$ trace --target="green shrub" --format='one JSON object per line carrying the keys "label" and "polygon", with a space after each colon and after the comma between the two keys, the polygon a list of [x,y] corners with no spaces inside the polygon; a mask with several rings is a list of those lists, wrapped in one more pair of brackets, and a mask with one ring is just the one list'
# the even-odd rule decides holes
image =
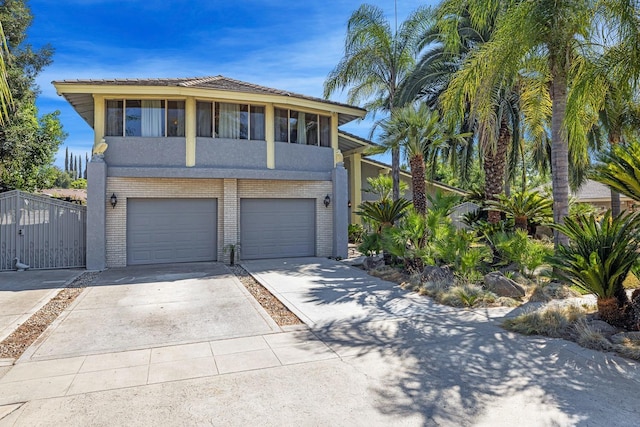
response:
{"label": "green shrub", "polygon": [[544,263],[553,252],[552,246],[546,243],[530,238],[526,232],[522,230],[517,230],[513,233],[496,233],[489,238],[497,252],[497,256],[500,260],[499,264],[506,265],[515,263],[520,273],[524,273],[531,272]]}
{"label": "green shrub", "polygon": [[348,239],[349,243],[361,243],[363,236],[365,232],[364,227],[360,224],[349,224],[348,227]]}
{"label": "green shrub", "polygon": [[370,233],[363,236],[362,241],[358,247],[359,252],[367,256],[377,255],[382,251],[382,247],[381,236],[379,233]]}
{"label": "green shrub", "polygon": [[623,286],[625,279],[637,260],[640,247],[640,215],[624,213],[612,219],[610,211],[607,211],[601,220],[597,220],[594,215],[587,216],[566,217],[564,225],[552,225],[558,230],[568,236],[571,240],[569,244],[559,246],[556,255],[550,258],[552,264],[556,269],[557,275],[575,285],[597,296],[599,313],[602,319],[614,324],[622,322],[622,311],[629,301]]}

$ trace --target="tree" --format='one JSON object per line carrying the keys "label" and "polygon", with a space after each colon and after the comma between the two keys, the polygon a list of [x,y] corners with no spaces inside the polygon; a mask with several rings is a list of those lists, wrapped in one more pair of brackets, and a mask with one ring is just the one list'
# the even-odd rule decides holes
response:
{"label": "tree", "polygon": [[[469,55],[489,40],[494,30],[493,20],[489,19],[483,28],[474,28],[471,24],[468,12],[464,8],[456,15],[450,14],[442,19],[457,21],[456,28],[460,42],[453,49],[446,44],[447,34],[439,30],[437,22],[421,43],[429,47],[424,53],[417,65],[401,87],[399,97],[403,103],[418,99],[423,100],[433,107],[440,107],[450,123],[454,123],[464,132],[474,131],[475,137],[466,139],[460,142],[450,141],[452,146],[445,150],[452,165],[458,165],[459,173],[463,181],[468,179],[475,152],[479,152],[484,172],[484,192],[486,200],[495,200],[503,191],[507,176],[513,180],[518,159],[524,156],[520,127],[521,110],[523,106],[542,114],[549,110],[539,103],[525,102],[531,99],[521,97],[523,79],[517,76],[497,82],[496,86],[485,92],[492,98],[492,108],[488,111],[479,111],[476,102],[465,93],[460,86],[451,83]],[[488,222],[495,223],[500,221],[500,212],[489,211]],[[531,136],[539,136],[542,132],[532,129],[527,133]],[[473,147],[477,142],[477,150]]]}
{"label": "tree", "polygon": [[432,147],[442,144],[446,139],[446,134],[440,123],[440,117],[437,111],[432,110],[424,103],[417,108],[412,105],[394,110],[388,119],[381,123],[382,133],[380,137],[380,145],[371,147],[368,151],[369,154],[378,154],[394,150],[403,151],[406,155],[411,170],[412,178],[413,203],[416,211],[423,216],[426,212],[426,193],[424,153]]}
{"label": "tree", "polygon": [[3,125],[9,118],[9,113],[13,107],[13,97],[9,86],[7,68],[6,60],[9,58],[9,51],[2,24],[0,21],[0,125]]}
{"label": "tree", "polygon": [[[331,71],[324,84],[324,93],[325,99],[338,90],[349,88],[347,102],[357,104],[364,102],[364,108],[373,112],[380,111],[391,112],[396,106],[396,94],[400,84],[415,64],[415,58],[418,52],[418,42],[421,38],[431,19],[431,11],[427,8],[418,8],[401,24],[400,28],[393,31],[382,10],[378,7],[364,4],[352,14],[348,22],[345,42],[344,55],[335,68]],[[400,156],[398,148],[391,149],[392,160],[393,199],[398,200],[400,196],[399,186]]]}
{"label": "tree", "polygon": [[67,172],[69,171],[69,156],[68,147],[66,147],[65,150],[65,158],[64,171]]}
{"label": "tree", "polygon": [[89,160],[88,153],[85,153],[85,168],[84,172],[83,177],[86,181],[88,173],[89,172],[87,172]]}
{"label": "tree", "polygon": [[34,79],[42,69],[51,62],[52,49],[49,45],[35,51],[25,40],[28,28],[32,19],[30,11],[23,1],[13,0],[6,0],[0,4],[0,21],[3,25],[7,51],[2,54],[5,63],[8,83],[13,101],[13,110],[8,120],[0,126],[0,181],[14,188],[29,190],[45,187],[49,180],[49,171],[55,152],[65,136],[58,117],[59,112],[49,113],[39,117],[35,102],[38,90]]}
{"label": "tree", "polygon": [[[636,3],[623,0],[599,1],[536,1],[512,0],[503,2],[472,0],[444,0],[439,16],[445,17],[466,9],[475,28],[481,28],[487,25],[487,20],[496,16],[496,28],[490,40],[470,55],[457,78],[467,94],[479,100],[488,111],[491,97],[487,96],[486,89],[510,76],[526,73],[544,83],[538,86],[540,91],[548,91],[551,101],[551,158],[554,222],[561,224],[568,213],[569,197],[569,134],[565,123],[569,88],[569,83],[579,70],[582,56],[578,50],[594,55],[599,54],[592,46],[606,44],[608,40],[621,41],[628,54],[635,62],[625,59],[620,74],[628,72],[631,77],[638,67],[640,33],[638,29]],[[459,40],[455,20],[443,19],[443,29],[449,37],[448,43],[455,45]],[[568,238],[556,229],[554,233],[556,246],[568,243]],[[601,30],[608,33],[600,38]]]}
{"label": "tree", "polygon": [[595,165],[591,175],[592,178],[608,186],[613,190],[629,197],[636,201],[640,202],[640,141],[631,141],[625,146],[617,145],[613,145],[608,152],[604,152],[599,155],[599,163]]}

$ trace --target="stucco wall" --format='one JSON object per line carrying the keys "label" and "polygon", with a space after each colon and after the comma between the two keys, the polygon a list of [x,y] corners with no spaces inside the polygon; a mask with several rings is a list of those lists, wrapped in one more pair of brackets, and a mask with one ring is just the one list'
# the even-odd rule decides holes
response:
{"label": "stucco wall", "polygon": [[224,139],[205,138],[199,137],[196,141],[196,167],[220,167],[224,168],[231,167],[259,169],[265,169],[267,163],[266,142],[262,141],[255,141]]}
{"label": "stucco wall", "polygon": [[105,139],[109,146],[104,155],[105,162],[111,167],[116,166],[185,166],[186,158],[186,149],[185,138],[176,137],[166,138],[134,137],[106,137]]}

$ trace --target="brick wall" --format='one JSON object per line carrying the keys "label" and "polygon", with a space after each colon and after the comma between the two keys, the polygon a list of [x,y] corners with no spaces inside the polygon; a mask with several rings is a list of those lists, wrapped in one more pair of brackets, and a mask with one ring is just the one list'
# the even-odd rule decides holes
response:
{"label": "brick wall", "polygon": [[126,219],[127,215],[126,202],[128,198],[218,198],[217,238],[217,259],[228,262],[229,255],[222,250],[227,245],[236,243],[240,240],[239,219],[240,198],[316,198],[316,255],[321,257],[332,256],[333,231],[332,207],[326,208],[323,203],[325,195],[332,194],[332,183],[328,181],[288,181],[266,180],[204,179],[136,178],[108,177],[107,182],[107,195],[115,193],[118,199],[117,207],[112,210],[107,196],[106,205],[106,267],[119,267],[126,266]]}
{"label": "brick wall", "polygon": [[327,194],[332,195],[332,181],[288,181],[266,180],[238,180],[238,199],[237,204],[239,212],[240,198],[316,198],[316,256],[323,257],[332,256],[333,232],[333,222],[332,207],[325,208],[324,203],[324,199]]}

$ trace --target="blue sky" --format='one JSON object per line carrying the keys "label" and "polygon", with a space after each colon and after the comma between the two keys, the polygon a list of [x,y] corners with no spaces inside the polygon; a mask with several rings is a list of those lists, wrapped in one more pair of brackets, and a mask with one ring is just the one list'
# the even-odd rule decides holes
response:
{"label": "blue sky", "polygon": [[[295,2],[276,0],[134,0],[122,1],[100,0],[32,0],[28,2],[34,17],[28,40],[35,48],[49,42],[55,49],[53,63],[39,75],[37,81],[41,91],[37,104],[41,113],[59,110],[64,128],[69,136],[58,152],[56,165],[63,165],[65,146],[73,153],[81,155],[90,151],[93,139],[92,131],[63,98],[57,95],[51,81],[69,79],[184,77],[219,75],[321,98],[324,79],[341,58],[347,19],[362,4],[356,1],[312,0]],[[402,22],[408,14],[422,4],[436,4],[435,0],[427,1],[397,0],[398,21]],[[342,126],[345,130],[367,138],[371,125],[371,120]],[[376,0],[367,2],[383,9],[392,23],[394,18],[394,2],[390,0]],[[344,102],[344,95],[336,94],[331,99]]]}

